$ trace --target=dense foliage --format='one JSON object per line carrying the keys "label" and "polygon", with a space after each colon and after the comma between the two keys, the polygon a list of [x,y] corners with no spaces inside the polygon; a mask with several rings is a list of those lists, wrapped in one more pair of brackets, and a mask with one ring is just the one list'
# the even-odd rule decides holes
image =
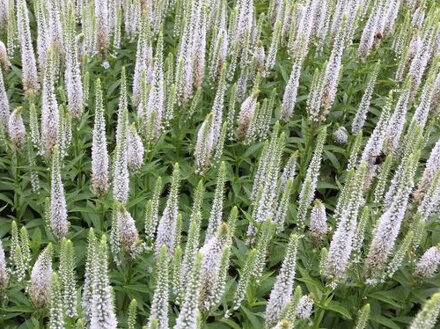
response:
{"label": "dense foliage", "polygon": [[0,0],[0,328],[130,328],[236,328],[401,328],[424,329],[435,328],[440,309],[440,154],[440,7],[437,1],[415,0]]}

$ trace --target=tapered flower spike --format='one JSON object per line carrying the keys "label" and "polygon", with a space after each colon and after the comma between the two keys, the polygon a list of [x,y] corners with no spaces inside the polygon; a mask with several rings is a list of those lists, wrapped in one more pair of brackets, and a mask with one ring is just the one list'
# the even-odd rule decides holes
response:
{"label": "tapered flower spike", "polygon": [[425,194],[418,208],[418,211],[421,215],[424,220],[427,220],[432,213],[438,212],[440,203],[440,168],[437,172],[433,178],[431,184]]}
{"label": "tapered flower spike", "polygon": [[171,285],[172,291],[175,296],[175,302],[177,305],[181,305],[184,298],[186,286],[183,284],[182,275],[182,267],[183,263],[182,262],[183,252],[181,247],[176,247],[174,255],[172,259],[171,281]]}
{"label": "tapered flower spike", "polygon": [[223,146],[227,128],[223,122],[223,110],[224,96],[226,88],[226,82],[225,78],[226,72],[226,67],[223,67],[220,75],[219,82],[211,112],[208,114],[199,130],[197,138],[197,143],[195,149],[196,173],[203,174],[210,165],[213,160],[218,161],[223,151]]}
{"label": "tapered flower spike", "polygon": [[54,1],[50,1],[47,3],[46,1],[47,15],[47,22],[48,28],[47,35],[48,39],[47,42],[56,48],[63,52],[64,39],[66,35],[65,31],[63,31],[63,27],[62,23],[66,23],[66,17],[63,17],[63,22],[61,22],[61,11],[66,12],[66,8],[61,8],[61,3]]}
{"label": "tapered flower spike", "polygon": [[253,92],[242,104],[238,116],[236,132],[236,135],[239,140],[241,140],[245,138],[252,122],[255,112],[257,105],[257,97],[260,91]]}
{"label": "tapered flower spike", "polygon": [[264,71],[264,64],[266,60],[266,56],[265,49],[263,44],[260,39],[255,46],[255,49],[253,53],[253,56],[256,63],[256,67],[258,72],[263,73]]}
{"label": "tapered flower spike", "polygon": [[116,143],[119,144],[120,142],[120,130],[122,125],[121,121],[123,120],[123,113],[124,109],[128,108],[127,82],[126,75],[126,70],[124,65],[121,69],[120,88],[120,92],[118,108],[117,115],[116,136]]}
{"label": "tapered flower spike", "polygon": [[47,55],[45,69],[44,69],[42,97],[41,120],[41,152],[48,158],[51,154],[53,148],[57,142],[59,131],[58,133],[59,125],[59,112],[58,105],[55,94],[55,86],[54,52],[53,48],[49,48]]}
{"label": "tapered flower spike", "polygon": [[342,64],[341,64],[343,53],[345,48],[346,28],[346,21],[347,17],[345,15],[343,18],[336,37],[331,55],[328,62],[324,76],[323,83],[323,92],[321,100],[321,106],[327,111],[331,108],[334,102],[336,96],[337,88],[342,70]]}
{"label": "tapered flower spike", "polygon": [[418,47],[410,66],[408,72],[413,78],[412,83],[411,95],[414,96],[418,89],[422,80],[424,74],[429,61],[431,57],[432,50],[434,37],[434,26],[429,26],[431,27],[427,28],[423,36],[420,47]]}
{"label": "tapered flower spike", "polygon": [[[177,92],[179,103],[185,104],[189,101],[193,94],[193,85],[194,79],[193,77],[194,73],[193,58],[194,53],[193,42],[197,35],[195,30],[199,21],[200,15],[200,2],[196,1],[186,3],[188,4],[185,9],[187,16],[182,19],[182,25],[181,36],[176,61],[177,66],[175,84],[178,89]],[[199,13],[198,17],[195,16]]]}
{"label": "tapered flower spike", "polygon": [[220,135],[218,139],[215,152],[213,156],[213,160],[215,164],[219,164],[218,163],[221,158],[223,153],[224,145],[226,139],[227,129],[227,123],[225,122],[223,122],[223,124],[221,128]]}
{"label": "tapered flower spike", "polygon": [[416,264],[415,275],[421,277],[428,278],[433,277],[436,273],[440,265],[440,245],[437,245],[426,250],[422,257],[418,260]]}
{"label": "tapered flower spike", "polygon": [[147,328],[151,328],[153,319],[157,320],[157,329],[169,329],[168,319],[169,299],[169,273],[168,266],[169,260],[167,246],[163,245],[161,248],[156,260],[156,285],[152,301],[150,314],[147,326]]}
{"label": "tapered flower spike", "polygon": [[146,122],[147,126],[151,125],[153,129],[151,136],[153,140],[157,140],[162,129],[162,122],[165,115],[165,101],[163,69],[163,35],[160,31],[156,48],[156,53],[154,59],[154,64],[152,76],[151,88],[149,92],[147,105],[144,118],[142,119]]}
{"label": "tapered flower spike", "polygon": [[20,282],[25,278],[26,274],[26,264],[25,264],[23,255],[21,247],[18,245],[10,252],[13,252],[13,266],[14,266],[13,270],[13,274],[16,278],[18,282]]}
{"label": "tapered flower spike", "polygon": [[246,32],[253,28],[255,23],[254,20],[254,0],[241,0],[236,3],[235,11],[236,11],[235,21],[233,23],[233,29],[231,32],[231,41],[235,44],[240,45],[243,41],[245,37]]}
{"label": "tapered flower spike", "polygon": [[110,42],[110,28],[108,0],[99,0],[95,1],[94,8],[95,31],[96,35],[96,50],[102,54],[106,54],[109,48]]}
{"label": "tapered flower spike", "polygon": [[35,18],[37,25],[37,43],[38,65],[40,70],[44,68],[47,54],[47,51],[51,41],[50,39],[49,30],[50,32],[49,23],[47,17],[47,12],[45,2],[41,1],[36,1],[34,6]]}
{"label": "tapered flower spike", "polygon": [[8,270],[6,264],[5,252],[4,251],[2,242],[0,239],[0,291],[1,291],[5,290],[8,284],[9,277],[8,272]]}
{"label": "tapered flower spike", "polygon": [[228,31],[226,25],[226,1],[222,1],[221,5],[221,19],[220,26],[216,27],[216,31],[213,35],[215,39],[211,47],[209,63],[209,76],[211,80],[215,80],[220,73],[225,63],[228,52],[229,44]]}
{"label": "tapered flower spike", "polygon": [[20,247],[25,270],[29,270],[32,264],[32,258],[30,246],[29,236],[27,230],[25,226],[21,227],[19,237],[20,235]]}
{"label": "tapered flower spike", "polygon": [[60,104],[59,109],[59,123],[57,141],[57,145],[59,146],[61,159],[62,161],[68,153],[67,152],[70,145],[72,139],[71,124],[71,117],[69,112],[65,110],[65,106]]}
{"label": "tapered flower spike", "polygon": [[[260,223],[264,221],[269,217],[271,218],[276,216],[277,206],[277,193],[280,194],[278,190],[278,184],[281,159],[285,144],[285,135],[283,132],[278,138],[279,125],[276,124],[269,144],[265,146],[261,155],[257,172],[254,179],[253,191],[254,207],[253,213],[252,215],[256,222]],[[250,222],[247,233],[248,237],[247,242],[249,243],[253,241],[256,231],[254,223]]]}
{"label": "tapered flower spike", "polygon": [[100,328],[117,329],[117,321],[113,303],[113,296],[108,273],[107,237],[104,234],[100,241],[96,246],[96,258],[91,262],[94,262],[93,268],[91,285],[92,291],[91,316],[90,329],[98,329]]}
{"label": "tapered flower spike", "polygon": [[68,108],[70,113],[73,118],[80,118],[83,111],[83,89],[81,77],[80,66],[78,59],[78,46],[76,40],[75,30],[76,26],[73,6],[70,6],[67,20],[65,47],[66,61],[65,78],[68,102]]}
{"label": "tapered flower spike", "polygon": [[312,298],[311,297],[306,295],[301,297],[298,303],[296,311],[296,315],[299,320],[304,320],[310,318],[311,315],[314,302]]}
{"label": "tapered flower spike", "polygon": [[430,155],[427,161],[425,169],[421,178],[418,184],[417,190],[415,193],[415,199],[420,200],[432,184],[433,179],[435,175],[440,169],[440,138],[431,151]]}
{"label": "tapered flower spike", "polygon": [[235,137],[235,128],[236,109],[237,83],[234,83],[231,87],[229,91],[230,95],[228,105],[226,123],[227,121],[227,131],[228,139],[232,141]]}
{"label": "tapered flower spike", "polygon": [[290,299],[293,292],[293,286],[295,274],[296,261],[299,237],[293,233],[290,237],[285,256],[274,286],[271,291],[265,314],[266,325],[268,326],[276,324],[280,319]]}
{"label": "tapered flower spike", "polygon": [[335,130],[332,136],[333,139],[336,144],[342,145],[347,144],[348,140],[348,135],[347,131],[345,127],[340,127],[336,130]]}
{"label": "tapered flower spike", "polygon": [[67,234],[69,226],[70,225],[67,219],[67,206],[66,202],[65,197],[64,187],[62,182],[60,158],[60,152],[58,146],[55,146],[52,158],[51,183],[50,210],[49,219],[50,227],[54,235],[59,239],[63,237]]}
{"label": "tapered flower spike", "polygon": [[8,1],[7,6],[7,8],[5,8],[5,15],[7,15],[7,25],[6,29],[7,41],[7,52],[10,57],[14,57],[15,50],[17,47],[17,40],[18,36],[16,16],[15,9],[16,6],[13,5],[12,1]]}
{"label": "tapered flower spike", "polygon": [[[204,77],[205,71],[205,57],[206,49],[207,11],[207,5],[202,1],[200,1],[197,18],[197,22],[193,28],[192,34],[193,34],[192,48],[193,68],[193,82],[194,88],[198,88],[202,85]],[[199,2],[198,0],[193,3]]]}
{"label": "tapered flower spike", "polygon": [[209,219],[205,237],[205,243],[212,237],[213,237],[218,228],[222,222],[223,210],[224,189],[226,176],[226,169],[225,164],[223,161],[220,166],[219,171],[217,177],[216,187],[214,195],[214,199],[212,205]]}
{"label": "tapered flower spike", "polygon": [[243,267],[240,272],[240,277],[236,289],[234,293],[233,302],[233,310],[238,310],[240,307],[245,297],[253,275],[253,270],[255,265],[256,253],[257,253],[256,249],[251,249],[248,253]]}
{"label": "tapered flower spike", "polygon": [[29,255],[29,258],[23,255],[30,253],[28,245],[23,244],[23,241],[19,237],[17,225],[15,221],[12,221],[11,226],[11,235],[10,256],[12,264],[11,272],[19,283],[25,277],[26,271],[30,265],[29,263],[31,260]]}
{"label": "tapered flower spike", "polygon": [[366,233],[367,225],[370,219],[370,209],[368,206],[364,206],[360,215],[357,225],[353,240],[353,245],[352,249],[353,257],[353,262],[355,263],[360,261],[362,248],[364,243],[365,233]]}
{"label": "tapered flower spike", "polygon": [[27,94],[35,94],[39,89],[37,69],[35,56],[33,47],[29,19],[28,9],[25,1],[21,0],[17,2],[17,24],[21,51],[22,71],[23,88]]}
{"label": "tapered flower spike", "polygon": [[412,242],[412,246],[410,247],[414,250],[417,250],[426,236],[426,231],[425,227],[427,223],[423,220],[422,216],[420,213],[416,213],[415,218],[411,224],[411,228],[410,229],[414,232],[414,236]]}
{"label": "tapered flower spike", "polygon": [[408,76],[401,91],[393,113],[390,117],[386,133],[386,142],[387,150],[392,152],[395,154],[399,147],[399,144],[401,137],[406,121],[406,115],[410,104],[411,85],[412,77]]}
{"label": "tapered flower spike", "polygon": [[201,213],[197,212],[191,220],[188,235],[187,241],[183,257],[181,271],[181,278],[182,282],[188,282],[189,278],[199,246],[200,231]]}
{"label": "tapered flower spike", "polygon": [[65,328],[64,319],[63,308],[63,304],[60,283],[59,277],[57,273],[52,273],[50,280],[50,294],[49,317],[49,329],[61,329]]}
{"label": "tapered flower spike", "polygon": [[112,34],[113,32],[113,40],[112,45],[113,51],[118,51],[121,47],[122,27],[123,11],[122,4],[119,4],[115,9],[115,16],[114,18],[115,22],[114,24]]}
{"label": "tapered flower spike", "polygon": [[292,153],[289,159],[285,165],[282,172],[279,183],[279,190],[280,192],[284,191],[285,188],[289,180],[290,179],[294,179],[296,174],[296,170],[298,157],[298,152],[296,151]]}
{"label": "tapered flower spike", "polygon": [[92,314],[93,285],[93,278],[95,270],[95,264],[97,252],[97,239],[94,232],[93,228],[90,228],[88,235],[88,243],[86,259],[84,279],[82,298],[81,304],[83,308],[84,312],[84,321],[87,327],[91,326],[90,325]]}
{"label": "tapered flower spike", "polygon": [[137,303],[136,299],[132,299],[132,300],[129,305],[128,311],[127,328],[130,329],[135,329],[136,323],[137,307]]}
{"label": "tapered flower spike", "polygon": [[258,160],[258,166],[257,171],[254,178],[254,183],[252,187],[251,200],[255,201],[257,199],[261,185],[262,185],[264,177],[267,177],[268,168],[272,160],[271,154],[273,154],[275,150],[279,129],[280,128],[277,122],[272,133],[272,137],[270,141],[265,141],[261,154]]}
{"label": "tapered flower spike", "polygon": [[195,329],[199,328],[198,322],[199,306],[199,302],[201,283],[201,270],[203,258],[203,254],[199,252],[196,257],[195,263],[191,272],[191,275],[185,295],[184,302],[177,319],[176,324],[172,329]]}
{"label": "tapered flower spike", "polygon": [[385,105],[383,109],[380,117],[363,150],[361,158],[362,161],[366,161],[370,166],[370,167],[374,165],[375,160],[381,153],[386,135],[389,119],[393,92],[391,91],[388,97]]}
{"label": "tapered flower spike", "polygon": [[84,105],[88,105],[89,103],[90,85],[90,75],[89,71],[86,71],[83,75],[82,79],[83,83],[83,95]]}
{"label": "tapered flower spike", "polygon": [[[409,127],[405,137],[404,142],[401,146],[400,152],[401,162],[394,175],[391,181],[390,187],[385,195],[384,202],[387,206],[391,203],[394,197],[399,191],[399,184],[402,184],[404,171],[407,167],[408,161],[410,156],[417,153],[420,157],[419,151],[423,148],[423,137],[422,132],[423,130],[421,126],[417,126],[413,122]],[[417,166],[413,169],[416,170]]]}
{"label": "tapered flower spike", "polygon": [[227,86],[226,77],[226,73],[227,67],[225,65],[220,73],[220,75],[216,92],[211,111],[213,114],[213,122],[212,131],[214,144],[214,148],[217,149],[223,146],[220,141],[221,137],[220,137],[223,124],[223,117],[224,97],[226,90]]}
{"label": "tapered flower spike", "polygon": [[323,146],[327,135],[327,129],[326,127],[318,134],[315,150],[311,161],[307,170],[306,177],[303,183],[299,198],[299,202],[297,214],[299,225],[303,227],[307,215],[308,209],[310,205],[313,200],[317,184],[321,163],[322,154],[323,150]]}
{"label": "tapered flower spike", "polygon": [[434,328],[434,327],[437,322],[440,311],[440,293],[436,293],[427,301],[426,301],[422,309],[418,313],[416,317],[409,328],[410,329],[430,329]]}
{"label": "tapered flower spike", "polygon": [[380,24],[381,14],[381,8],[384,7],[382,2],[377,2],[373,7],[370,15],[367,21],[360,39],[359,48],[359,55],[363,61],[367,57],[372,47],[373,47],[375,35],[379,24]]}
{"label": "tapered flower spike", "polygon": [[95,118],[93,133],[92,152],[92,189],[95,193],[100,194],[107,192],[109,185],[108,179],[109,165],[106,136],[106,127],[104,113],[103,97],[100,78],[96,83],[96,95]]}
{"label": "tapered flower spike", "polygon": [[375,189],[374,190],[374,202],[376,203],[380,203],[382,202],[386,186],[388,182],[388,178],[393,162],[393,157],[390,153],[386,158],[380,169],[380,171]]}
{"label": "tapered flower spike", "polygon": [[225,244],[223,248],[219,266],[219,270],[213,291],[211,301],[211,311],[218,305],[219,305],[226,291],[227,278],[230,264],[230,258],[232,251],[232,238],[234,235],[236,216],[237,218],[237,211],[234,207],[231,212],[230,217],[228,223],[228,230]]}
{"label": "tapered flower spike", "polygon": [[169,255],[174,254],[176,232],[176,228],[178,213],[178,201],[180,181],[180,170],[179,165],[177,162],[174,166],[170,190],[165,208],[159,223],[155,244],[156,253],[159,253],[161,246],[165,244],[168,248]]}
{"label": "tapered flower spike", "polygon": [[199,251],[204,255],[201,270],[201,286],[200,301],[202,310],[209,310],[217,304],[221,297],[216,294],[220,292],[217,289],[219,284],[223,284],[219,281],[221,272],[222,258],[224,254],[225,248],[227,248],[229,243],[229,233],[227,224],[224,223],[219,226],[215,236],[209,239]]}
{"label": "tapered flower spike", "polygon": [[354,177],[348,182],[346,200],[342,204],[340,211],[336,215],[339,220],[337,227],[332,239],[327,257],[324,264],[324,271],[326,276],[336,281],[343,279],[349,263],[351,254],[353,250],[353,243],[359,209],[363,202],[364,183],[366,171],[366,163],[362,162]]}
{"label": "tapered flower spike", "polygon": [[358,314],[358,318],[357,320],[355,329],[365,329],[368,323],[369,318],[370,314],[370,304],[365,304],[360,310]]}
{"label": "tapered flower spike", "polygon": [[64,238],[61,243],[60,262],[59,273],[60,285],[61,283],[62,301],[64,306],[65,314],[69,317],[73,317],[77,316],[77,302],[75,270],[75,255],[73,245],[71,241]]}
{"label": "tapered flower spike", "polygon": [[26,141],[26,132],[23,120],[21,115],[22,109],[21,107],[17,107],[11,114],[9,118],[8,126],[9,134],[14,150],[21,150],[24,145]]}
{"label": "tapered flower spike", "polygon": [[134,123],[128,128],[127,135],[127,164],[130,171],[135,172],[139,171],[144,163],[144,151],[145,153],[144,146],[142,140],[137,131],[135,124]]}
{"label": "tapered flower spike", "polygon": [[159,176],[156,180],[152,196],[148,203],[147,202],[147,207],[145,213],[145,231],[147,239],[148,240],[152,241],[156,232],[157,225],[159,220],[159,210],[160,196],[162,192],[162,178]]}
{"label": "tapered flower spike", "polygon": [[210,165],[211,156],[214,145],[214,141],[212,132],[213,118],[213,114],[209,113],[200,127],[198,132],[194,155],[195,157],[195,171],[199,174],[203,174]]}
{"label": "tapered flower spike", "polygon": [[3,131],[7,131],[10,113],[10,107],[8,99],[6,92],[2,70],[0,68],[0,123],[3,130]]}
{"label": "tapered flower spike", "polygon": [[[203,90],[201,87],[197,89],[195,94],[191,102],[191,104],[188,115],[190,119],[192,117],[193,117],[196,112],[198,111],[203,94]],[[172,111],[174,114],[174,103],[173,105]],[[171,86],[175,86],[174,84]],[[167,115],[168,118],[168,113]],[[167,111],[168,112],[168,108]]]}
{"label": "tapered flower spike", "polygon": [[48,244],[48,246],[41,252],[36,261],[32,270],[31,275],[31,280],[30,285],[28,289],[29,294],[32,300],[37,307],[42,307],[47,305],[49,301],[50,295],[50,279],[52,272],[52,244]]}
{"label": "tapered flower spike", "polygon": [[409,157],[410,154],[420,151],[424,148],[425,144],[424,128],[422,126],[418,125],[414,122],[411,122],[404,137],[403,136],[402,142],[398,150],[397,155],[402,161]]}
{"label": "tapered flower spike", "polygon": [[411,229],[405,236],[403,240],[393,253],[393,256],[387,266],[386,270],[381,279],[385,280],[392,277],[402,266],[406,257],[411,250],[411,246],[413,243],[414,233]]}
{"label": "tapered flower spike", "polygon": [[290,300],[286,306],[281,318],[287,320],[293,324],[294,324],[297,319],[297,310],[298,304],[302,296],[302,290],[300,285],[297,285],[294,291]]}
{"label": "tapered flower spike", "polygon": [[[394,248],[397,236],[398,236],[403,218],[405,214],[410,192],[411,192],[414,184],[414,176],[420,154],[413,154],[401,163],[402,174],[400,179],[396,180],[395,187],[395,192],[390,200],[386,210],[378,220],[365,264],[367,273],[370,273],[371,282],[374,283],[376,279],[381,276],[389,256]],[[400,168],[396,171],[399,172]]]}
{"label": "tapered flower spike", "polygon": [[33,148],[38,149],[40,146],[40,135],[39,126],[38,115],[36,107],[34,103],[31,103],[30,106],[29,110],[29,114],[30,138]]}
{"label": "tapered flower spike", "polygon": [[309,94],[307,100],[307,111],[310,122],[318,123],[324,121],[325,117],[321,110],[321,102],[323,91],[324,85],[324,81],[325,68],[329,65],[326,61],[322,70],[320,71],[317,67],[315,70],[310,88]]}
{"label": "tapered flower spike", "polygon": [[269,50],[267,56],[265,66],[267,71],[268,71],[272,70],[275,65],[277,52],[279,47],[282,28],[282,22],[278,20],[275,24],[272,34],[271,42]]}
{"label": "tapered flower spike", "polygon": [[302,58],[299,56],[297,56],[293,64],[291,74],[288,82],[285,89],[283,99],[281,117],[286,121],[288,121],[294,111],[296,102],[298,88],[299,84],[299,80],[301,72],[302,62]]}
{"label": "tapered flower spike", "polygon": [[356,114],[353,120],[352,125],[352,131],[351,129],[353,135],[357,135],[364,126],[369,108],[374,89],[381,64],[379,60],[374,67],[373,71],[370,75],[363,95]]}
{"label": "tapered flower spike", "polygon": [[110,250],[113,257],[113,261],[118,265],[121,265],[121,257],[123,256],[121,252],[121,237],[120,230],[119,219],[121,212],[120,210],[122,205],[116,201],[113,204],[112,218],[111,225],[111,230],[109,236]]}
{"label": "tapered flower spike", "polygon": [[309,228],[314,238],[318,241],[320,241],[324,235],[328,232],[327,217],[326,213],[325,206],[319,199],[315,199],[314,204],[310,216],[310,226]]}
{"label": "tapered flower spike", "polygon": [[420,97],[420,102],[416,108],[412,121],[424,127],[428,118],[428,116],[432,107],[432,103],[434,96],[434,76],[432,75],[428,77],[423,89],[422,93]]}
{"label": "tapered flower spike", "polygon": [[262,275],[266,264],[270,241],[271,241],[275,232],[275,228],[273,223],[268,218],[262,225],[261,232],[258,237],[255,246],[256,252],[253,270],[253,276],[258,283]]}
{"label": "tapered flower spike", "polygon": [[11,240],[10,244],[11,250],[11,258],[13,258],[13,251],[15,248],[15,247],[20,245],[19,237],[19,233],[17,223],[14,219],[11,223],[11,231],[10,229],[11,235]]}
{"label": "tapered flower spike", "polygon": [[280,199],[276,212],[274,222],[276,223],[277,227],[277,231],[278,233],[283,231],[284,229],[286,219],[290,202],[291,195],[293,187],[293,178],[289,178],[286,185],[285,186]]}
{"label": "tapered flower spike", "polygon": [[254,126],[252,130],[254,133],[256,140],[261,141],[267,138],[270,129],[274,107],[275,100],[277,96],[277,92],[274,88],[271,93],[269,98],[264,98],[263,102],[258,111]]}
{"label": "tapered flower spike", "polygon": [[136,107],[139,103],[141,96],[141,75],[145,73],[147,81],[150,81],[151,78],[153,57],[152,52],[150,29],[148,25],[148,20],[145,12],[142,13],[141,26],[138,41],[137,48],[136,59],[133,82],[133,96],[134,104]]}
{"label": "tapered flower spike", "polygon": [[124,251],[128,253],[132,256],[135,256],[139,251],[140,246],[139,235],[133,218],[130,214],[125,208],[124,204],[119,204],[117,208],[117,212],[116,217],[118,228],[119,240]]}
{"label": "tapered flower spike", "polygon": [[128,159],[127,151],[128,117],[128,110],[124,108],[122,115],[121,125],[119,133],[119,144],[116,145],[114,160],[113,177],[113,198],[118,201],[122,203],[126,203],[128,199],[129,191],[129,182]]}
{"label": "tapered flower spike", "polygon": [[195,190],[193,194],[193,199],[192,197],[193,202],[191,210],[190,218],[190,222],[191,222],[195,220],[201,220],[201,216],[199,216],[201,213],[202,206],[204,198],[205,191],[204,180],[200,179]]}

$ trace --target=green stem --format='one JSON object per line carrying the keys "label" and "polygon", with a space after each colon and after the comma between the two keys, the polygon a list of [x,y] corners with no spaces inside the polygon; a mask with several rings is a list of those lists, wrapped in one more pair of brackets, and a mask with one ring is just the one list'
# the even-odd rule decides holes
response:
{"label": "green stem", "polygon": [[318,304],[319,306],[315,314],[315,316],[313,320],[312,328],[314,329],[318,329],[320,328],[320,324],[324,315],[324,311],[326,311],[320,306],[324,304],[330,295],[332,291],[332,289],[330,289],[326,288],[326,290],[321,297]]}

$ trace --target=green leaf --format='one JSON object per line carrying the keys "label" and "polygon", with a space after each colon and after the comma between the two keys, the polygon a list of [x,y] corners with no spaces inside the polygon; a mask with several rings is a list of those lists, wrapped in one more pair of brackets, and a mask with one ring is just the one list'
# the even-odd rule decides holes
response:
{"label": "green leaf", "polygon": [[370,320],[371,320],[380,324],[388,328],[395,329],[400,329],[401,327],[399,326],[391,320],[379,314],[372,312],[370,315]]}
{"label": "green leaf", "polygon": [[326,303],[321,307],[324,309],[328,310],[341,314],[344,318],[348,319],[352,319],[352,318],[349,311],[343,306],[339,302],[333,301],[328,302],[330,303]]}

